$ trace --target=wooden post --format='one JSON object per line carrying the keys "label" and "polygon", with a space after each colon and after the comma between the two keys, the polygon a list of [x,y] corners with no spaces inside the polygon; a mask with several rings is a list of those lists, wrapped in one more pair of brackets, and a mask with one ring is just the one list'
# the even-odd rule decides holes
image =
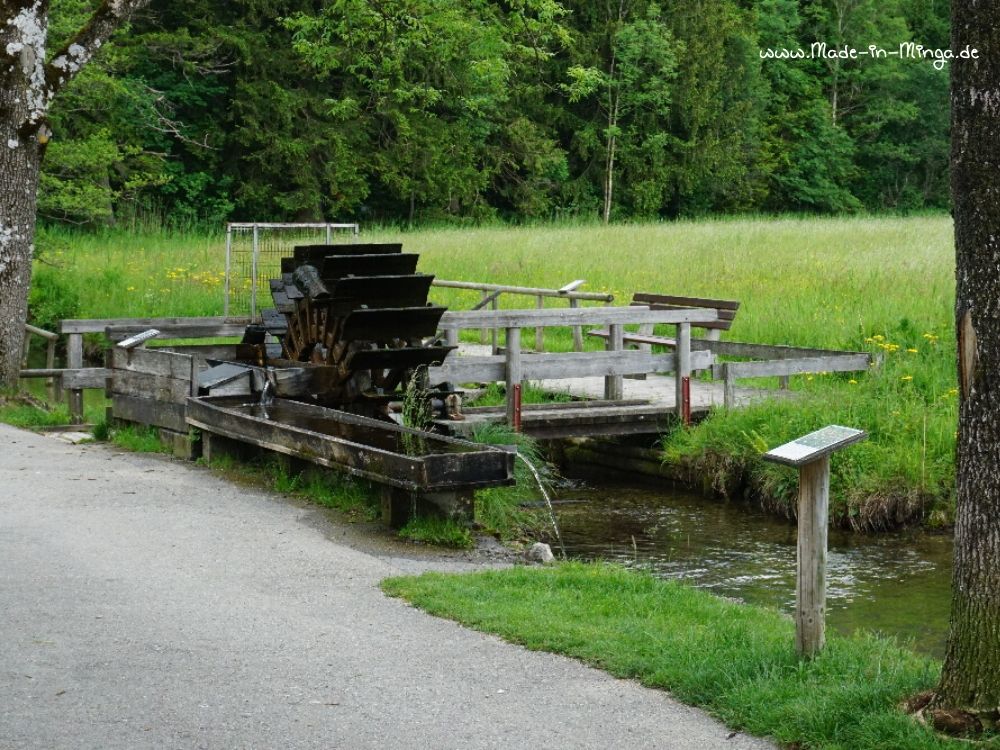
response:
{"label": "wooden post", "polygon": [[[540,326],[535,328],[535,351],[541,353],[544,349],[544,327]],[[541,294],[536,297],[536,309],[540,310],[544,308],[544,298]]]}
{"label": "wooden post", "polygon": [[506,338],[505,342],[506,350],[506,421],[509,426],[513,426],[515,422],[515,415],[517,408],[517,396],[514,385],[519,385],[522,379],[521,354],[521,332],[519,328],[506,328]]}
{"label": "wooden post", "polygon": [[830,458],[828,454],[800,467],[800,481],[798,503],[797,578],[796,615],[796,649],[801,656],[811,658],[821,651],[825,643],[825,619],[826,573]]}
{"label": "wooden post", "polygon": [[722,375],[724,383],[724,405],[727,409],[735,407],[735,377],[731,369],[730,363],[722,363]]}
{"label": "wooden post", "polygon": [[[73,369],[83,368],[83,337],[81,333],[68,334],[67,349],[67,369]],[[69,391],[68,402],[71,424],[82,424],[84,420],[83,413],[83,389],[74,388]]]}
{"label": "wooden post", "polygon": [[676,325],[675,366],[675,382],[676,412],[678,420],[683,422],[684,406],[683,378],[689,378],[691,374],[691,323],[680,323]]}
{"label": "wooden post", "polygon": [[446,345],[451,346],[458,346],[459,340],[459,329],[452,328],[445,331],[445,339]]}
{"label": "wooden post", "polygon": [[[492,346],[491,353],[494,355],[498,354],[499,347],[498,346],[498,330],[496,326],[493,326],[491,333],[491,342]],[[491,301],[491,309],[495,311],[499,309],[499,294]]]}
{"label": "wooden post", "polygon": [[[623,379],[621,375],[605,377],[605,399],[610,400],[621,400],[623,397]],[[609,325],[609,335],[606,344],[606,349],[613,351],[622,351],[624,348],[623,337],[624,330],[623,325],[619,323]]]}
{"label": "wooden post", "polygon": [[779,376],[779,390],[789,390],[789,385],[790,379],[788,375]]}
{"label": "wooden post", "polygon": [[[580,352],[583,351],[583,339],[582,326],[576,325],[578,326],[573,326],[573,333],[574,351]],[[575,298],[571,298],[569,302],[570,308],[579,308],[579,299]]]}
{"label": "wooden post", "polygon": [[[48,396],[49,400],[54,403],[58,403],[62,399],[61,377],[58,378],[54,377],[46,380]],[[46,364],[46,369],[55,369],[55,359],[56,339],[50,339],[47,341]]]}
{"label": "wooden post", "polygon": [[[489,332],[487,328],[481,328],[480,331],[480,344],[485,345],[488,339],[488,334]],[[486,303],[489,298],[489,293],[485,288],[482,292],[480,307],[485,307]]]}

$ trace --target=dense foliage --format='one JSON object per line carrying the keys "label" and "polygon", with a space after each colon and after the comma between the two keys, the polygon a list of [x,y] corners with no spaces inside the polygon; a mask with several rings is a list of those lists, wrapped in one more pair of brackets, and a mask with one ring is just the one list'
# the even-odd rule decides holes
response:
{"label": "dense foliage", "polygon": [[[122,31],[71,85],[51,113],[55,136],[45,156],[39,211],[46,219],[88,224],[118,223],[148,216],[174,224],[212,223],[228,219],[482,220],[497,217],[524,220],[583,215],[628,218],[674,217],[736,210],[835,212],[869,209],[907,210],[947,206],[948,71],[914,59],[761,59],[761,49],[881,45],[890,50],[909,40],[940,49],[948,45],[948,0],[630,0],[596,3],[579,0],[326,0],[320,3],[303,0],[158,0],[129,28]],[[80,21],[92,0],[54,0],[54,41]]]}

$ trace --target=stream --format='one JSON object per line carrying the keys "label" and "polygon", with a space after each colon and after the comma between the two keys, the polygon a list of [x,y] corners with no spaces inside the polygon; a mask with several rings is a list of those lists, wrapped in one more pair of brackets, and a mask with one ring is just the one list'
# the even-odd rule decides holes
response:
{"label": "stream", "polygon": [[[660,577],[679,579],[721,595],[793,612],[795,596],[796,529],[794,522],[776,518],[742,504],[727,503],[684,492],[639,485],[603,485],[591,482],[558,492],[557,516],[568,555],[580,559],[602,559],[650,569]],[[829,538],[827,606],[829,627],[845,634],[862,628],[893,636],[916,651],[943,658],[949,615],[952,554],[952,536],[917,531],[865,536],[831,528]]]}

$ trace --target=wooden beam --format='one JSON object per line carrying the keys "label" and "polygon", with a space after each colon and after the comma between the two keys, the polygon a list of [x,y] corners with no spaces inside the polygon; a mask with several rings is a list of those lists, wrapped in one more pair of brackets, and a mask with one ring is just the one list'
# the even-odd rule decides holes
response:
{"label": "wooden beam", "polygon": [[434,279],[433,286],[461,289],[487,291],[498,291],[504,293],[522,294],[533,296],[567,297],[571,298],[595,301],[610,302],[614,299],[613,295],[608,293],[582,292],[568,290],[507,285]]}
{"label": "wooden beam", "polygon": [[[737,378],[784,376],[802,374],[813,374],[823,372],[842,372],[865,371],[869,369],[871,360],[868,354],[845,354],[845,355],[752,362],[731,362],[725,363],[731,376]],[[713,378],[724,378],[723,365],[716,364],[712,366]]]}
{"label": "wooden beam", "polygon": [[[157,328],[161,330],[182,327],[202,327],[209,329],[222,327],[227,330],[239,329],[241,335],[242,329],[252,321],[247,317],[166,317],[164,318],[125,318],[103,319],[73,319],[61,320],[59,328],[61,334],[94,333],[103,333],[108,327],[142,329]],[[237,335],[235,334],[218,334],[222,335]]]}
{"label": "wooden beam", "polygon": [[112,399],[112,414],[114,418],[143,424],[167,428],[179,432],[187,433],[189,429],[185,419],[185,405],[175,403],[168,403],[147,398],[117,394],[113,394]]}
{"label": "wooden beam", "polygon": [[548,308],[542,310],[520,309],[465,311],[448,311],[443,314],[438,324],[439,329],[503,328],[520,327],[652,323],[676,324],[683,322],[698,324],[718,320],[717,311],[709,309],[670,310],[659,311],[637,306],[626,307]]}
{"label": "wooden beam", "polygon": [[[524,353],[520,360],[521,376],[523,380],[545,380],[584,377],[606,377],[653,373],[667,373],[675,371],[676,361],[673,353],[660,354],[635,350],[618,351],[545,353],[541,354]],[[506,359],[504,355],[489,356],[460,356],[450,357],[440,366],[430,368],[430,377],[432,382],[468,383],[473,382],[497,382],[506,380]],[[712,362],[712,355],[707,352],[691,352],[691,365],[693,369],[708,369]]]}

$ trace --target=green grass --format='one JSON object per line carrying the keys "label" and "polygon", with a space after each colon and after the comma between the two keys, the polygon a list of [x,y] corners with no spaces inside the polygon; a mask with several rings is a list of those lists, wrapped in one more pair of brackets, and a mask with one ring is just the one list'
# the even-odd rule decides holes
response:
{"label": "green grass", "polygon": [[[160,439],[159,430],[153,427],[136,425],[128,425],[107,429],[107,436],[113,444],[130,451],[144,453],[159,453],[172,454],[172,450]],[[97,432],[105,432],[103,428]]]}
{"label": "green grass", "polygon": [[346,514],[349,520],[372,520],[377,516],[378,508],[375,492],[369,485],[342,473],[317,467],[309,467],[300,471],[290,468],[288,461],[280,455],[257,461],[241,461],[224,455],[202,463],[229,480],[267,489],[282,494],[298,497],[321,506],[338,510]]}
{"label": "green grass", "polygon": [[[835,459],[831,495],[836,520],[860,528],[878,528],[922,520],[933,525],[950,524],[954,510],[955,348],[952,320],[954,277],[952,222],[946,215],[905,218],[746,218],[649,224],[429,229],[406,232],[377,229],[363,233],[367,241],[402,240],[408,251],[421,253],[420,268],[441,278],[558,287],[576,278],[587,278],[586,290],[614,292],[617,304],[625,304],[636,290],[737,299],[743,303],[728,340],[874,351],[885,355],[884,369],[853,377],[836,375],[792,378],[799,400],[729,413],[718,411],[692,430],[674,432],[663,441],[667,457],[714,487],[738,494],[748,492],[774,511],[791,512],[793,472],[761,464],[760,448],[775,446],[818,426],[838,422],[867,429],[872,438]],[[74,301],[74,314],[85,317],[221,314],[225,235],[87,234],[50,230],[41,244],[48,264],[36,267],[44,288],[59,289],[58,299]],[[478,292],[434,289],[432,298],[460,310],[479,301]],[[546,347],[569,350],[572,342],[569,330],[546,330]],[[503,307],[534,306],[532,297],[503,296]],[[478,341],[478,332],[465,332],[468,340]]]}
{"label": "green grass", "polygon": [[[515,485],[487,488],[476,492],[475,501],[476,521],[489,533],[495,534],[506,540],[521,538],[537,538],[541,532],[548,533],[547,518],[541,511],[529,510],[522,507],[524,503],[537,502],[542,498],[534,478],[523,462],[515,460],[514,473]],[[478,427],[471,438],[476,442],[494,445],[516,445],[519,453],[535,465],[544,482],[551,482],[555,471],[546,461],[536,441],[503,425],[484,424]]]}
{"label": "green grass", "polygon": [[385,580],[384,590],[430,612],[533,649],[569,655],[623,678],[635,678],[647,686],[667,690],[684,702],[704,708],[735,729],[805,747],[910,750],[966,746],[939,739],[896,709],[900,701],[935,685],[941,665],[874,636],[830,637],[826,648],[814,661],[801,662],[793,652],[794,626],[789,619],[772,610],[734,603],[680,584],[612,566],[571,564],[547,568],[519,568],[462,575],[429,574]]}
{"label": "green grass", "polygon": [[398,535],[402,538],[417,542],[458,549],[471,549],[475,544],[474,540],[470,531],[467,527],[453,520],[431,517],[415,517],[410,520],[399,530]]}

